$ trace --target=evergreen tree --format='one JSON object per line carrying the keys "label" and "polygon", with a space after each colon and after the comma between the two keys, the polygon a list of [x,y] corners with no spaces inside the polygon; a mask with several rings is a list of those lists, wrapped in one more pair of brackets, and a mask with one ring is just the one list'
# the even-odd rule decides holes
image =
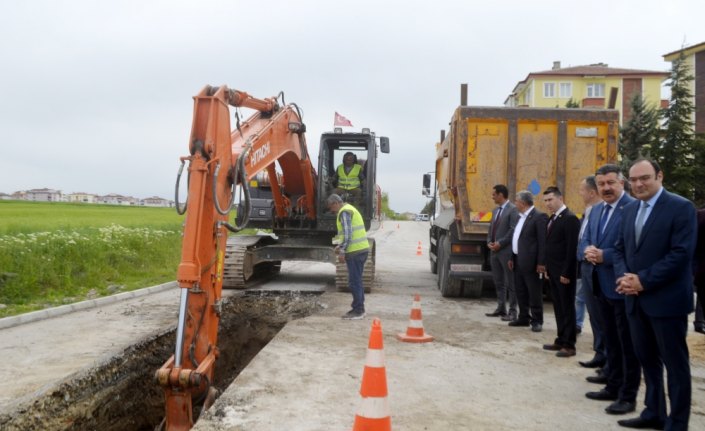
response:
{"label": "evergreen tree", "polygon": [[580,104],[575,100],[571,97],[566,103],[565,107],[568,108],[580,108]]}
{"label": "evergreen tree", "polygon": [[[701,168],[705,165],[705,134],[698,134],[695,139],[694,152],[694,170],[693,187],[694,185],[693,201],[698,208],[705,206],[705,169]],[[696,167],[702,167],[699,169]]]}
{"label": "evergreen tree", "polygon": [[658,140],[659,134],[658,125],[659,113],[655,107],[647,104],[640,93],[637,93],[630,102],[631,112],[631,117],[620,130],[620,146],[619,151],[622,159],[621,164],[626,173],[632,162],[640,157],[649,157],[652,148],[658,147]]}
{"label": "evergreen tree", "polygon": [[673,61],[668,86],[672,89],[668,107],[663,110],[664,123],[663,138],[659,146],[651,152],[663,169],[664,175],[664,186],[669,190],[679,194],[689,199],[693,200],[696,186],[695,179],[701,166],[696,165],[696,142],[693,127],[693,120],[694,106],[691,92],[689,87],[694,78],[685,61],[685,53],[681,51],[679,58]]}

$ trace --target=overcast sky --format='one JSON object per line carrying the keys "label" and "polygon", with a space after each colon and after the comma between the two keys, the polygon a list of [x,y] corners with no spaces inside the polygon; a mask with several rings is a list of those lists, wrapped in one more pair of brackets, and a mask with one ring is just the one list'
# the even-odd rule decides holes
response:
{"label": "overcast sky", "polygon": [[341,1],[210,1],[115,1],[5,0],[0,3],[0,124],[2,135],[0,159],[0,193],[47,187],[69,193],[122,194],[142,198],[156,195],[171,199],[180,156],[187,155],[194,96],[206,85],[225,84],[263,99],[284,90],[287,100],[303,107],[311,156],[317,155],[320,132],[332,130],[335,110],[351,120],[356,131],[365,126],[391,140],[391,154],[380,154],[378,179],[394,210],[419,212],[427,201],[421,194],[421,175],[434,169],[434,144],[459,103],[460,83],[468,83],[470,105],[501,105],[516,84],[530,72],[550,69],[554,60],[566,67],[602,62],[617,67],[665,71],[671,66],[661,56],[685,45],[705,42],[705,2],[701,0],[484,1]]}

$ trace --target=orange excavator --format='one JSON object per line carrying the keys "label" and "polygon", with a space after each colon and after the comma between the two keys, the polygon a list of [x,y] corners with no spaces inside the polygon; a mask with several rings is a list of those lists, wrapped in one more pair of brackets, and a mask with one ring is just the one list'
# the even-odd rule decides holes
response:
{"label": "orange excavator", "polygon": [[[332,240],[336,233],[336,215],[328,212],[325,200],[333,190],[334,171],[346,152],[355,153],[365,175],[360,200],[354,203],[362,215],[368,230],[379,221],[381,191],[376,183],[377,150],[389,153],[389,140],[364,129],[360,132],[343,132],[340,128],[321,136],[317,173],[313,166],[307,148],[301,109],[295,104],[285,104],[283,92],[273,98],[257,99],[244,92],[227,88],[207,86],[194,98],[194,110],[188,157],[182,157],[176,184],[176,210],[185,214],[181,262],[178,268],[177,279],[181,292],[174,353],[155,374],[155,379],[164,390],[166,415],[161,428],[171,431],[190,429],[199,412],[210,407],[218,394],[212,384],[218,354],[217,335],[222,306],[222,288],[243,288],[250,279],[260,275],[278,273],[282,260],[304,260],[337,263]],[[271,189],[271,209],[268,220],[256,219],[256,227],[272,229],[270,235],[228,235],[247,227],[250,216],[250,181],[265,172]],[[375,246],[371,240],[371,252],[362,277],[366,291],[370,292],[374,276]],[[185,204],[179,203],[179,188],[185,162],[188,162],[188,194]],[[336,283],[340,289],[347,287],[344,265],[336,264]],[[240,203],[237,219],[229,223],[229,213],[239,195]],[[250,108],[256,112],[240,124],[239,108]],[[236,127],[232,129],[230,107],[236,108]]]}

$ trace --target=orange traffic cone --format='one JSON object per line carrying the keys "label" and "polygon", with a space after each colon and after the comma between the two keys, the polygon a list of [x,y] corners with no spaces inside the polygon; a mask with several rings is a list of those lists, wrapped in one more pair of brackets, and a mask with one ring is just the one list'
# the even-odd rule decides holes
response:
{"label": "orange traffic cone", "polygon": [[417,257],[422,255],[422,248],[421,241],[419,241],[418,244],[416,252]]}
{"label": "orange traffic cone", "polygon": [[413,301],[410,316],[409,326],[408,327],[406,333],[398,333],[397,338],[403,342],[420,343],[430,342],[434,340],[434,337],[424,333],[424,330],[422,320],[422,315],[420,301],[420,295],[416,294]]}
{"label": "orange traffic cone", "polygon": [[360,392],[362,401],[354,420],[353,431],[391,431],[391,421],[387,397],[387,385],[381,323],[379,319],[375,318],[372,323],[365,365]]}

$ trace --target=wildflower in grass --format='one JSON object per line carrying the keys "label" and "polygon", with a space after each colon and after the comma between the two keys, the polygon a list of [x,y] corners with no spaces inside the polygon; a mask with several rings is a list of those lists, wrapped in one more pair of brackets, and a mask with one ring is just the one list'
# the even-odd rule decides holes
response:
{"label": "wildflower in grass", "polygon": [[180,252],[181,232],[177,230],[163,230],[146,227],[126,227],[114,224],[103,228],[87,228],[71,231],[60,230],[0,235],[0,268],[5,272],[18,275],[4,281],[0,286],[0,303],[25,306],[35,304],[40,307],[50,304],[62,303],[65,297],[85,298],[86,293],[92,289],[100,294],[106,294],[110,284],[131,285],[127,287],[143,287],[146,283],[172,280],[177,269]]}

